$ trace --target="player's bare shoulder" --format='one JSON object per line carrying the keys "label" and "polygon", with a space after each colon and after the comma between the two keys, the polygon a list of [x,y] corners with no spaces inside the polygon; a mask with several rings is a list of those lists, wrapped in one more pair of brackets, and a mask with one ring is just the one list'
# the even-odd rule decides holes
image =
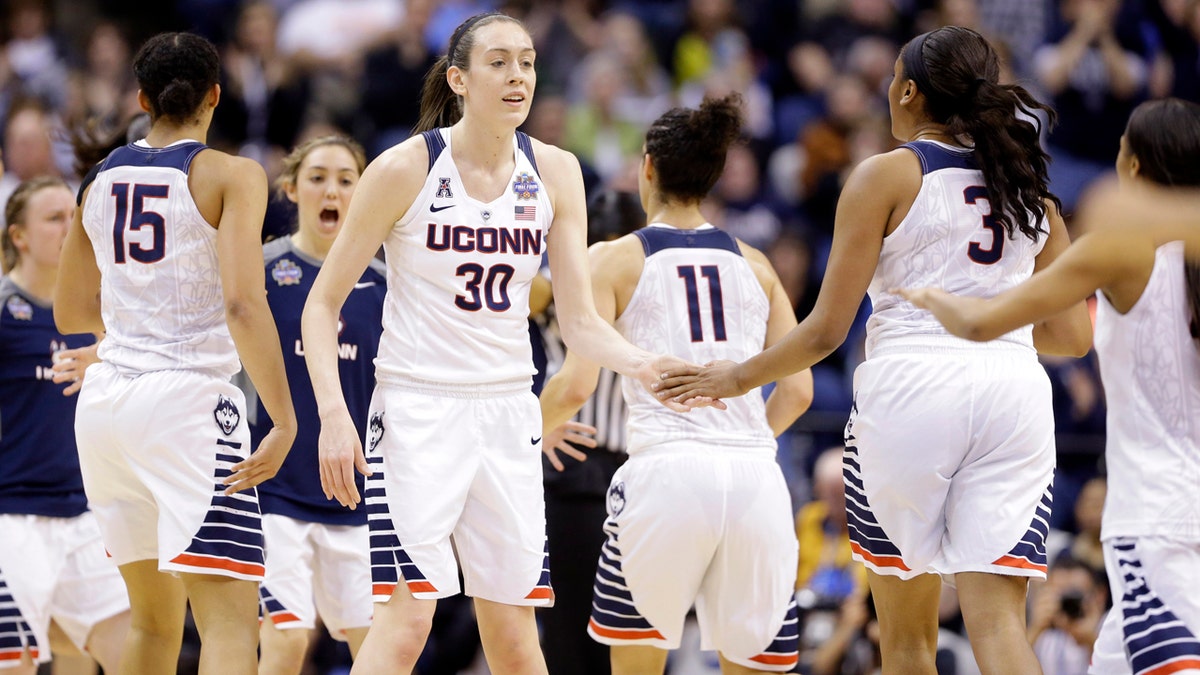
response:
{"label": "player's bare shoulder", "polygon": [[740,240],[736,240],[743,257],[748,263],[760,284],[769,295],[773,287],[779,283],[778,276],[769,259],[764,253]]}
{"label": "player's bare shoulder", "polygon": [[578,160],[575,155],[556,146],[545,143],[531,137],[531,143],[538,171],[551,199],[555,200],[556,196],[576,187],[582,190],[582,171]]}
{"label": "player's bare shoulder", "polygon": [[235,202],[234,196],[246,192],[261,192],[265,197],[267,190],[267,180],[265,171],[262,166],[252,159],[233,155],[213,148],[205,148],[194,156],[188,172],[188,184],[195,204],[206,221],[215,227],[220,223],[224,206],[228,202]]}

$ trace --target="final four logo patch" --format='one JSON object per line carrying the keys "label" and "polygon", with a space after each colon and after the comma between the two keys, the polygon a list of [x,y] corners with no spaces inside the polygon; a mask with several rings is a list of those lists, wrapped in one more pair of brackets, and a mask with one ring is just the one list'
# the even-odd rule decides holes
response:
{"label": "final four logo patch", "polygon": [[224,435],[228,436],[232,434],[240,422],[240,413],[237,407],[231,398],[219,394],[217,406],[214,410],[214,419]]}
{"label": "final four logo patch", "polygon": [[383,412],[377,411],[371,414],[369,422],[368,439],[368,452],[374,451],[384,432]]}
{"label": "final four logo patch", "polygon": [[281,286],[299,284],[301,280],[303,271],[299,266],[289,259],[283,258],[276,263],[271,273],[272,278]]}
{"label": "final four logo patch", "polygon": [[521,172],[513,183],[513,191],[519,200],[531,200],[536,198],[540,188],[539,184],[536,181],[530,174]]}
{"label": "final four logo patch", "polygon": [[7,311],[11,314],[14,319],[28,321],[32,319],[33,311],[32,305],[24,298],[19,295],[14,294],[9,297],[6,303]]}

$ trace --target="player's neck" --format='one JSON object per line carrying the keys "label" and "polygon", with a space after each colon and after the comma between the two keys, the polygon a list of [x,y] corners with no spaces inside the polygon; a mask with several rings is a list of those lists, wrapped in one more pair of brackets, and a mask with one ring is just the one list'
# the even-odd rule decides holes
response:
{"label": "player's neck", "polygon": [[29,294],[36,300],[49,304],[53,297],[57,268],[44,268],[34,263],[22,261],[9,273],[9,277],[16,285]]}
{"label": "player's neck", "polygon": [[928,123],[918,125],[914,128],[913,133],[909,135],[908,141],[926,140],[935,141],[951,145],[961,145],[954,137],[946,133],[946,129],[943,125]]}
{"label": "player's neck", "polygon": [[193,124],[184,124],[180,125],[172,124],[163,120],[159,120],[146,135],[145,140],[152,147],[161,148],[183,140],[195,140],[205,143],[209,124],[206,120]]}
{"label": "player's neck", "polygon": [[461,121],[451,128],[451,138],[452,152],[456,163],[462,163],[477,167],[489,167],[510,162],[513,156],[513,131],[511,127],[495,127],[472,123],[468,124]]}
{"label": "player's neck", "polygon": [[326,258],[332,245],[332,241],[327,241],[319,238],[306,236],[304,230],[300,229],[292,237],[293,246],[302,253],[312,258],[322,261]]}
{"label": "player's neck", "polygon": [[657,222],[666,224],[678,229],[689,230],[696,229],[708,223],[708,221],[695,205],[687,206],[657,203],[650,205],[647,216],[647,223]]}

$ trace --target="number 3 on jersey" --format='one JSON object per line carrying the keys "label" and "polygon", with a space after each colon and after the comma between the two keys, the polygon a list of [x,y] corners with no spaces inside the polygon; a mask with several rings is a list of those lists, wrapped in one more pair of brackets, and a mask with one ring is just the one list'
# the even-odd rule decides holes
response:
{"label": "number 3 on jersey", "polygon": [[[990,199],[989,202],[989,212],[982,216],[983,227],[991,231],[992,240],[989,248],[985,249],[977,242],[971,242],[968,248],[968,257],[975,263],[986,265],[990,265],[999,261],[1003,252],[1005,232],[1002,225],[996,221],[990,210]],[[964,198],[967,205],[974,205],[979,199],[988,200],[987,189],[983,186],[974,185],[964,189]]]}
{"label": "number 3 on jersey", "polygon": [[[677,266],[677,274],[684,282],[686,292],[690,324],[691,342],[700,342],[704,340],[696,266]],[[726,341],[726,337],[721,286],[718,267],[714,265],[705,265],[699,267],[700,275],[707,279],[712,318],[714,341]]]}
{"label": "number 3 on jersey", "polygon": [[[112,196],[116,199],[113,235],[115,262],[124,265],[127,256],[139,262],[147,264],[161,261],[165,254],[165,221],[160,213],[145,208],[145,199],[166,199],[169,193],[169,186],[160,184],[133,184],[132,209],[129,202],[130,183],[113,183],[112,188]],[[139,231],[141,242],[126,242],[126,231]],[[144,232],[146,227],[150,228],[149,247]]]}

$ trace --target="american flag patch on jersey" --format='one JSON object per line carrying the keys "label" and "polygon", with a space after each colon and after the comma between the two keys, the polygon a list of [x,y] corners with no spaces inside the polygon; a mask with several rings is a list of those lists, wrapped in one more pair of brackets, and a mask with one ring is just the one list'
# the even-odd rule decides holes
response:
{"label": "american flag patch on jersey", "polygon": [[536,207],[532,205],[525,206],[514,206],[514,216],[516,220],[522,220],[531,221],[535,220],[536,212]]}

